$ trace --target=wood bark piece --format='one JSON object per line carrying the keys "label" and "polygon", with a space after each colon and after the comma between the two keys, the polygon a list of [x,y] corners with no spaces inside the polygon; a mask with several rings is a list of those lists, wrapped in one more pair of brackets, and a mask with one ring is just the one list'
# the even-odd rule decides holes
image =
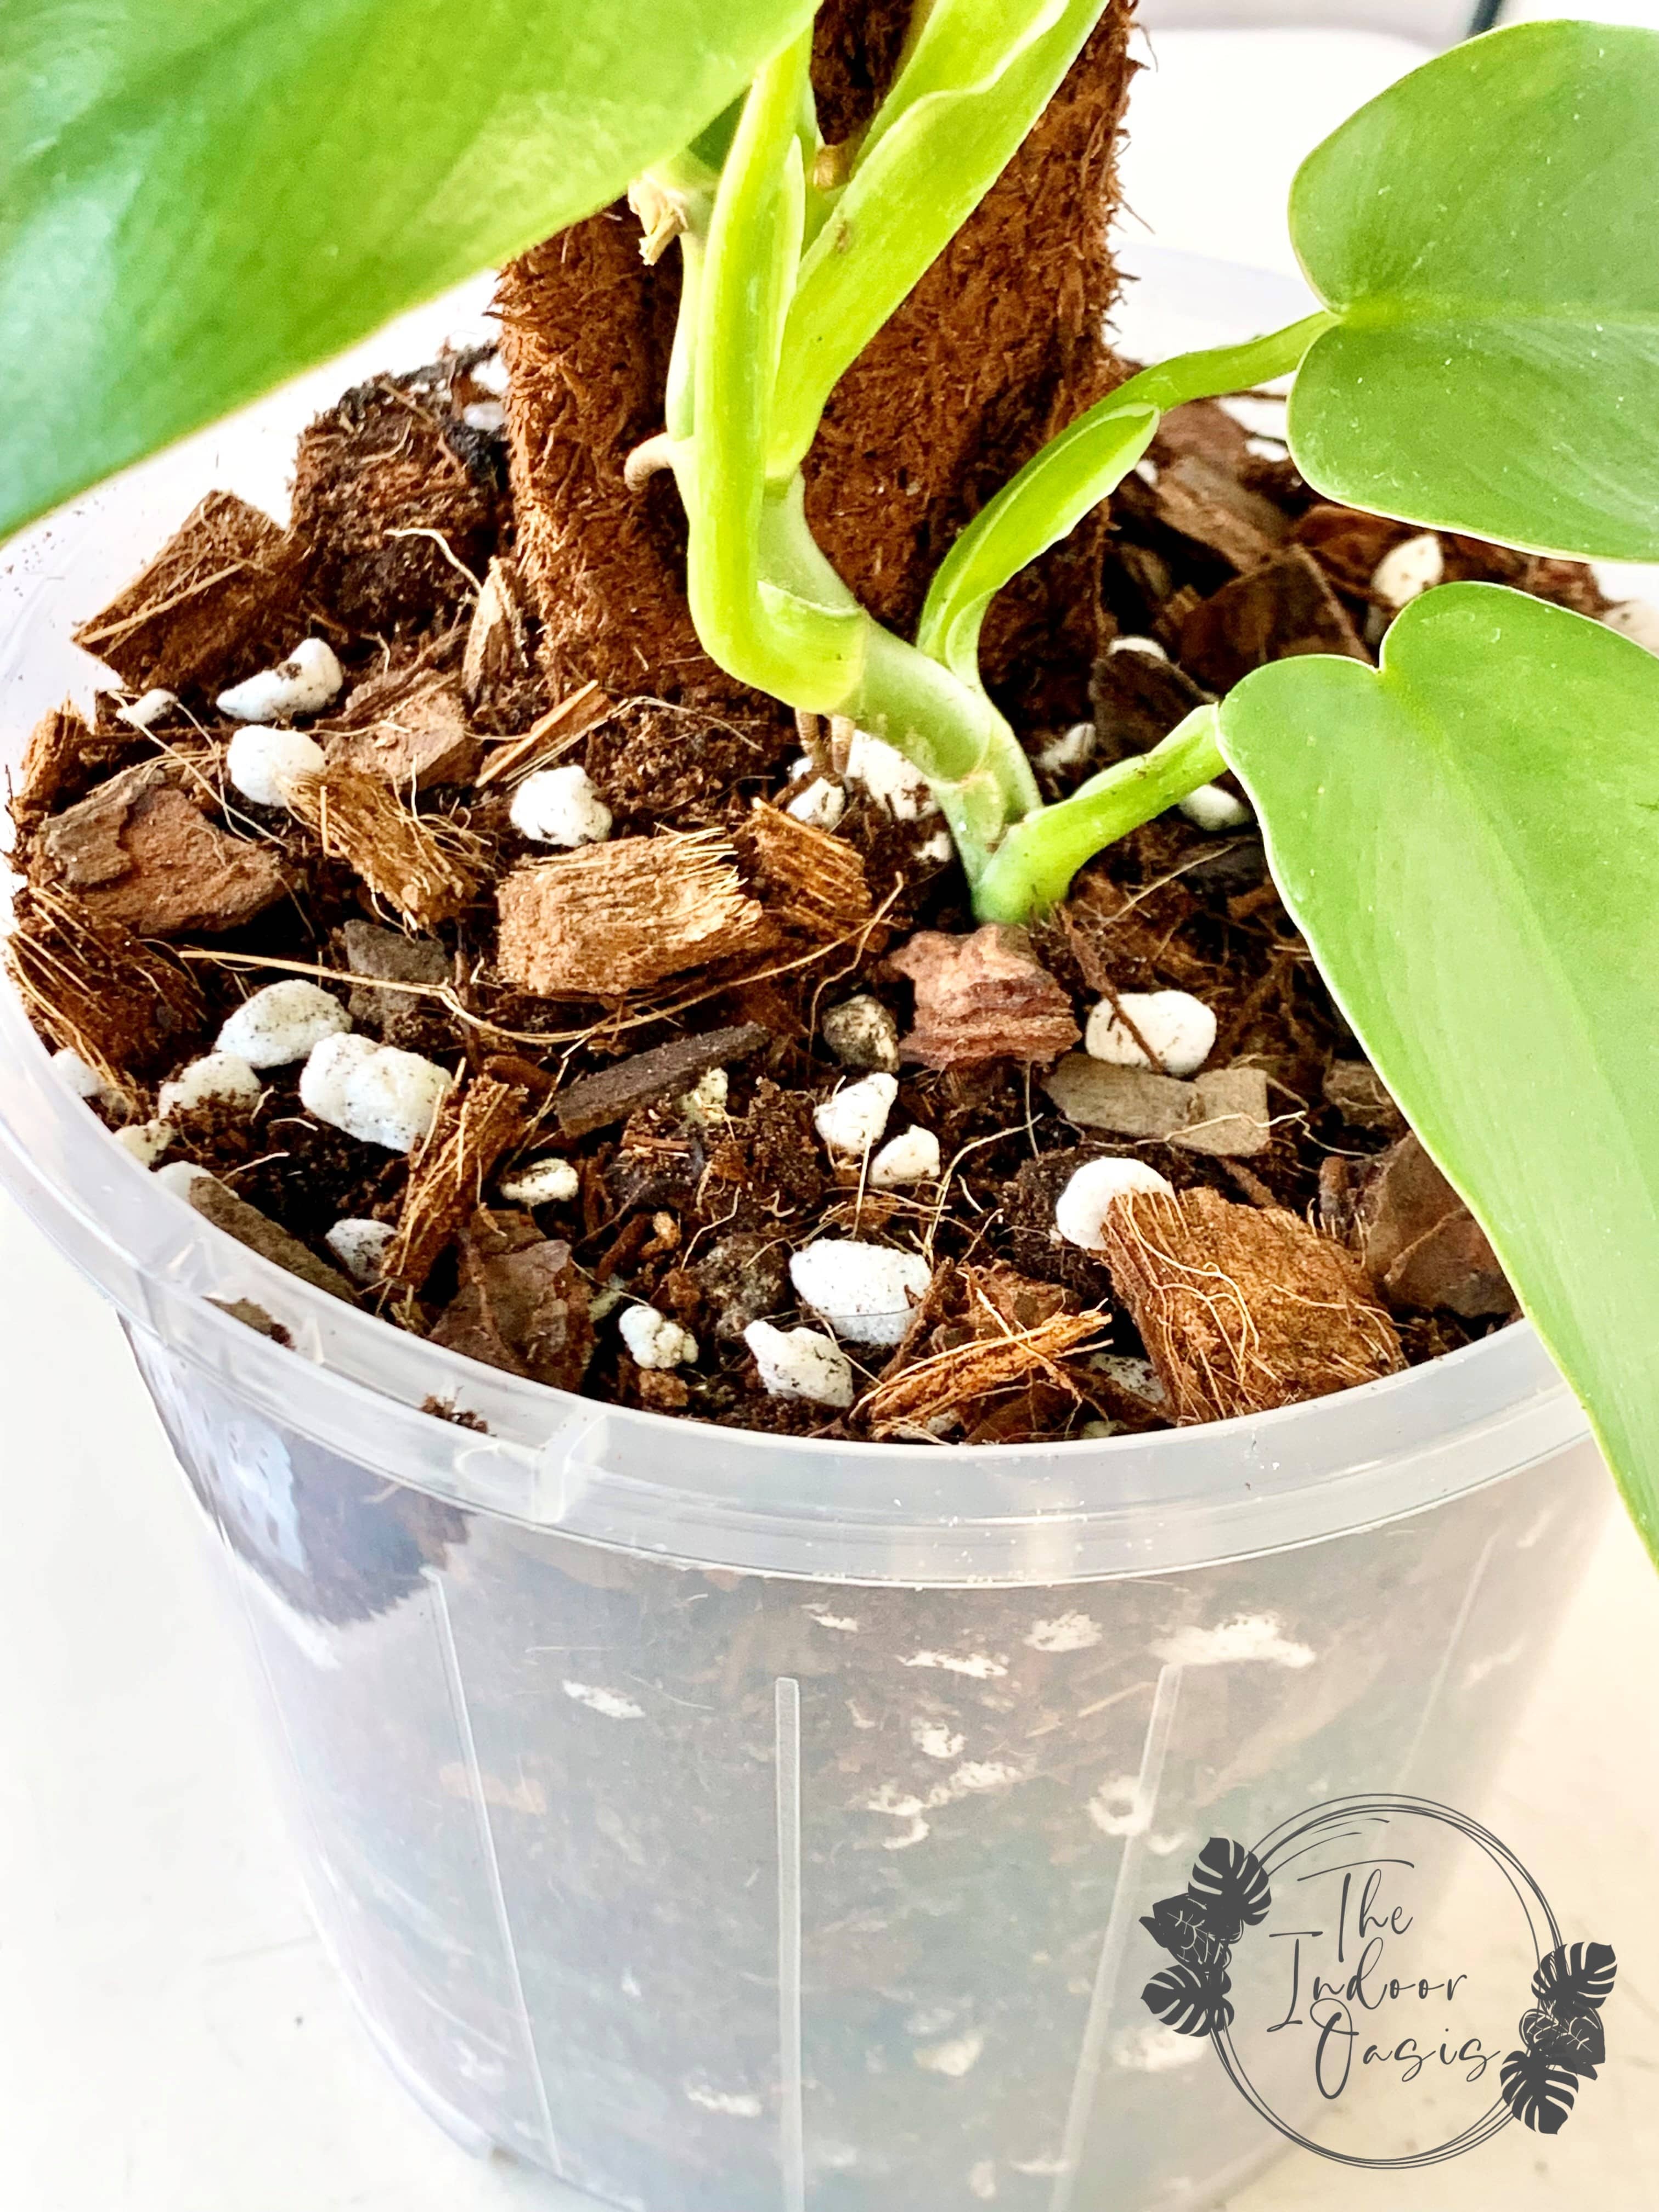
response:
{"label": "wood bark piece", "polygon": [[1091,686],[1100,761],[1106,765],[1152,750],[1196,708],[1208,702],[1210,696],[1172,663],[1144,652],[1127,648],[1102,655],[1096,663]]}
{"label": "wood bark piece", "polygon": [[422,792],[435,786],[471,782],[483,757],[483,741],[470,726],[459,677],[424,671],[368,726],[329,736],[325,745],[328,760],[372,771],[400,789]]}
{"label": "wood bark piece", "polygon": [[687,969],[758,951],[772,941],[773,932],[763,908],[741,889],[729,846],[714,835],[701,834],[613,841],[513,871],[498,887],[501,929],[496,958],[503,975],[534,996],[617,999],[647,988]]}
{"label": "wood bark piece", "polygon": [[1325,1395],[1399,1370],[1405,1364],[1395,1328],[1352,1255],[1288,1212],[1232,1204],[1206,1188],[1174,1195],[1140,1194],[1115,1201],[1107,1212],[1105,1261],[1115,1291],[1135,1322],[1180,1425],[1231,1418]]}
{"label": "wood bark piece", "polygon": [[216,934],[241,927],[283,896],[288,879],[274,848],[232,836],[208,820],[193,797],[177,787],[176,773],[166,761],[149,761],[121,772],[43,826],[39,843],[42,864],[79,896],[92,915],[144,936],[170,938],[190,933]]}
{"label": "wood bark piece", "polygon": [[1242,573],[1267,562],[1280,550],[1290,530],[1283,511],[1240,483],[1237,475],[1224,466],[1195,455],[1186,455],[1160,471],[1153,500],[1158,520],[1170,529],[1211,550]]}
{"label": "wood bark piece", "polygon": [[1352,1127],[1382,1133],[1398,1139],[1407,1133],[1405,1118],[1380,1079],[1366,1061],[1333,1061],[1325,1073],[1322,1088],[1324,1099]]}
{"label": "wood bark piece", "polygon": [[1347,1170],[1331,1204],[1322,1199],[1322,1217],[1346,1234],[1367,1273],[1392,1306],[1413,1310],[1450,1311],[1467,1320],[1504,1315],[1516,1310],[1515,1296],[1484,1232],[1416,1136],[1409,1133],[1373,1161],[1344,1164]]}
{"label": "wood bark piece", "polygon": [[556,1388],[574,1391],[579,1388],[595,1344],[586,1283],[565,1242],[542,1238],[528,1215],[479,1211],[461,1239],[461,1289],[431,1332],[431,1341],[501,1370]]}
{"label": "wood bark piece", "polygon": [[[1120,375],[1102,335],[1117,285],[1108,237],[1116,200],[1115,135],[1129,82],[1130,0],[1114,0],[1050,106],[976,212],[836,387],[808,465],[808,519],[850,588],[882,619],[909,631],[932,574],[963,526],[1050,435],[1101,397]],[[543,627],[547,672],[562,687],[592,677],[616,693],[734,703],[745,696],[701,651],[684,599],[684,525],[672,478],[658,474],[635,492],[623,479],[627,455],[663,428],[662,398],[679,288],[678,253],[644,264],[639,223],[620,206],[576,226],[504,270],[497,301],[511,381],[507,400],[520,562]],[[1106,519],[1102,511],[998,599],[987,623],[985,665],[994,684],[1025,683],[1036,719],[1078,720],[1097,643],[1097,575]],[[912,11],[906,0],[828,0],[816,27],[817,79],[830,131],[860,129],[895,67]]]}
{"label": "wood bark piece", "polygon": [[266,514],[231,494],[214,491],[201,501],[161,550],[115,599],[74,632],[75,642],[113,670],[133,691],[158,688],[216,691],[289,650],[304,625],[299,544]]}
{"label": "wood bark piece", "polygon": [[1144,1069],[1118,1066],[1096,1060],[1085,1054],[1070,1054],[1044,1079],[1044,1088],[1066,1117],[1078,1125],[1138,1139],[1165,1141],[1216,1156],[1249,1158],[1269,1149],[1272,1139],[1266,1074],[1260,1068],[1241,1067],[1217,1070],[1188,1082]]}
{"label": "wood bark piece", "polygon": [[320,775],[296,781],[291,801],[292,811],[314,832],[325,854],[345,862],[371,890],[388,902],[417,929],[428,929],[455,916],[476,895],[482,873],[482,848],[477,839],[442,817],[417,815],[380,775],[344,762],[331,763]]}
{"label": "wood bark piece", "polygon": [[1297,544],[1276,559],[1240,578],[1197,605],[1182,623],[1179,659],[1190,673],[1218,693],[1224,693],[1255,669],[1274,660],[1305,654],[1330,653],[1370,663],[1370,656],[1322,571],[1305,549]]}
{"label": "wood bark piece", "polygon": [[384,1042],[406,1049],[422,1050],[434,1042],[433,1006],[426,991],[441,988],[451,981],[453,960],[444,945],[434,939],[412,936],[356,917],[343,924],[340,935],[345,968],[355,975],[377,979],[388,987],[404,984],[426,987],[420,992],[378,986],[373,981],[352,985],[347,1006],[354,1025],[378,1036]]}
{"label": "wood bark piece", "polygon": [[79,898],[34,884],[20,891],[14,911],[14,927],[1,946],[9,971],[31,1017],[56,1047],[73,1049],[116,1091],[127,1093],[133,1076],[171,1068],[199,1037],[206,1022],[206,1000],[191,972],[160,947],[146,944],[120,924],[97,917]]}
{"label": "wood bark piece", "polygon": [[487,1182],[501,1158],[521,1139],[526,1126],[526,1092],[483,1074],[447,1097],[412,1165],[394,1238],[382,1263],[382,1274],[419,1293],[441,1255],[483,1205]]}
{"label": "wood bark piece", "polygon": [[846,840],[799,821],[757,798],[749,816],[734,834],[734,841],[751,887],[776,922],[810,938],[832,941],[854,931],[871,918],[872,906],[862,857]]}
{"label": "wood bark piece", "polygon": [[677,1039],[665,1045],[629,1057],[611,1067],[579,1080],[555,1096],[554,1113],[561,1134],[573,1139],[627,1117],[641,1108],[691,1088],[704,1073],[750,1054],[769,1041],[769,1033],[757,1024],[747,1024]]}
{"label": "wood bark piece", "polygon": [[890,957],[891,965],[915,984],[915,1024],[902,1047],[903,1055],[940,1069],[1002,1058],[1036,1063],[1051,1061],[1080,1040],[1068,995],[1036,958],[1024,929],[988,923],[965,938],[921,932]]}
{"label": "wood bark piece", "polygon": [[316,1289],[352,1305],[357,1303],[354,1286],[341,1272],[324,1261],[276,1223],[240,1198],[233,1189],[210,1173],[193,1176],[184,1195],[193,1211],[240,1243]]}
{"label": "wood bark piece", "polygon": [[1357,598],[1371,599],[1373,574],[1389,551],[1417,533],[1412,526],[1329,503],[1315,505],[1296,525],[1292,537],[1311,554],[1338,588]]}

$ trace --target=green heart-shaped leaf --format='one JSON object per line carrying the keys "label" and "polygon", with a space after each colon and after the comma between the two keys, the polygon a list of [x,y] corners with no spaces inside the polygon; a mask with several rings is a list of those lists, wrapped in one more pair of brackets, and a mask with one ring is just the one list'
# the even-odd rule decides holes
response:
{"label": "green heart-shaped leaf", "polygon": [[1291,195],[1292,235],[1311,283],[1341,322],[1313,347],[1292,396],[1289,434],[1304,474],[1330,497],[1431,526],[1452,528],[1540,551],[1645,561],[1659,552],[1659,33],[1566,21],[1516,26],[1434,59],[1367,106],[1309,158]]}
{"label": "green heart-shaped leaf", "polygon": [[363,337],[391,315],[605,204],[641,168],[684,147],[813,14],[810,0],[138,0],[90,8],[79,0],[3,0],[0,21],[0,535],[82,487]]}
{"label": "green heart-shaped leaf", "polygon": [[1588,1410],[1648,1544],[1659,1558],[1659,1371],[1651,1340],[1659,1322],[1659,659],[1594,622],[1499,587],[1462,585],[1427,594],[1389,632],[1380,676],[1357,662],[1316,656],[1279,662],[1245,679],[1221,709],[1221,748],[1261,811],[1274,878],[1346,1015],[1420,1137],[1485,1227],[1528,1314]]}

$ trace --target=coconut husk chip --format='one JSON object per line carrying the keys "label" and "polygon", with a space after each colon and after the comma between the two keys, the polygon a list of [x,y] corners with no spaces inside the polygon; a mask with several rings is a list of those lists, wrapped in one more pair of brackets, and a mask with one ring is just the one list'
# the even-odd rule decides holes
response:
{"label": "coconut husk chip", "polygon": [[[967,1424],[985,1415],[987,1401],[1036,1385],[1048,1385],[1078,1399],[1085,1395],[1063,1364],[1098,1342],[1110,1324],[1102,1311],[1073,1312],[1070,1295],[1055,1285],[1030,1281],[1006,1267],[939,1270],[900,1354],[860,1406],[877,1437]],[[938,1348],[916,1358],[918,1346],[930,1343]]]}
{"label": "coconut husk chip", "polygon": [[204,998],[191,972],[160,946],[147,944],[119,923],[97,916],[78,898],[46,886],[33,884],[18,894],[12,932],[3,941],[4,963],[32,1018],[56,1048],[72,1049],[117,1092],[130,1091],[131,1077],[172,1066],[199,1036],[207,1018]]}
{"label": "coconut husk chip", "polygon": [[134,690],[202,689],[213,691],[289,648],[304,622],[300,586],[301,548],[267,515],[232,494],[214,491],[201,501],[164,547],[112,602],[74,632],[75,643],[111,668]]}
{"label": "coconut husk chip", "polygon": [[439,1259],[483,1202],[487,1182],[500,1160],[522,1139],[526,1127],[526,1092],[485,1074],[475,1077],[464,1091],[449,1093],[413,1162],[395,1237],[383,1260],[381,1275],[418,1293]]}
{"label": "coconut husk chip", "polygon": [[91,726],[71,701],[47,713],[33,727],[26,744],[10,804],[11,817],[20,830],[27,830],[45,818],[80,772],[85,751],[95,742]]}
{"label": "coconut husk chip", "polygon": [[482,848],[467,831],[442,816],[417,815],[382,775],[345,761],[331,762],[320,775],[296,780],[290,802],[293,812],[314,832],[325,853],[349,866],[371,891],[386,901],[417,929],[429,929],[459,914],[476,896],[482,871]]}
{"label": "coconut husk chip", "polygon": [[614,999],[648,988],[690,969],[760,951],[773,941],[773,927],[761,906],[741,888],[730,845],[710,832],[617,840],[513,871],[500,884],[498,963],[502,974],[533,996]]}
{"label": "coconut husk chip", "polygon": [[1347,1389],[1399,1370],[1406,1364],[1394,1323],[1352,1255],[1288,1212],[1231,1203],[1207,1188],[1178,1194],[1139,1193],[1109,1207],[1103,1255],[1115,1292],[1133,1316],[1180,1425],[1259,1413]]}
{"label": "coconut husk chip", "polygon": [[736,830],[733,839],[750,885],[776,922],[806,937],[829,941],[842,938],[871,919],[872,906],[862,856],[844,840],[798,819],[757,798],[748,817]]}
{"label": "coconut husk chip", "polygon": [[329,763],[343,763],[377,773],[398,787],[422,792],[434,787],[471,782],[483,757],[483,741],[470,726],[459,677],[423,670],[398,695],[389,700],[368,725],[331,735],[325,744]]}

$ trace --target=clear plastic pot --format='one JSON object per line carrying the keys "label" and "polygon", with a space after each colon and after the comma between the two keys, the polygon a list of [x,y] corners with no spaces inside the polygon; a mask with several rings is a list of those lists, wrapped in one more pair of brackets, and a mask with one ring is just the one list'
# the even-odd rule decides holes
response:
{"label": "clear plastic pot", "polygon": [[[191,1482],[252,1653],[317,1914],[380,2049],[452,2134],[536,2161],[600,2202],[660,2212],[884,2212],[896,2206],[1136,2212],[1212,2203],[1277,2142],[1145,2012],[1137,1919],[1212,1832],[1247,1839],[1334,1793],[1404,1787],[1470,1806],[1598,1527],[1609,1492],[1580,1412],[1525,1327],[1397,1379],[1256,1421],[1103,1443],[979,1451],[821,1445],[712,1431],[552,1394],[428,1346],[317,1294],[222,1237],[140,1172],[65,1090],[9,997],[0,998],[0,1170],[48,1234],[115,1300]],[[198,444],[106,491],[15,550],[0,638],[0,696],[10,762],[33,714],[88,676],[66,635],[213,481],[261,482],[307,403],[289,397],[210,447]],[[1272,281],[1146,263],[1137,309],[1215,338],[1290,319]],[[222,1310],[252,1298],[289,1332],[283,1348]],[[478,1417],[485,1433],[421,1412],[434,1395]]]}

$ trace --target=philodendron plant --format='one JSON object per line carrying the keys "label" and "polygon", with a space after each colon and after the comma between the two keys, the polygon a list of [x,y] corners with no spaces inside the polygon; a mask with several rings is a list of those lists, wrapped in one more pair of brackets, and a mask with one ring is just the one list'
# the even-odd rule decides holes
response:
{"label": "philodendron plant", "polygon": [[730,674],[803,710],[847,716],[902,750],[933,787],[985,920],[1036,915],[1103,846],[1230,768],[1260,813],[1275,879],[1344,1012],[1419,1134],[1481,1221],[1545,1340],[1583,1399],[1650,1546],[1659,1552],[1659,1376],[1644,1337],[1659,1316],[1659,659],[1603,625],[1504,588],[1460,585],[1425,592],[1394,623],[1379,669],[1314,656],[1266,666],[1159,745],[1045,808],[1024,754],[979,680],[978,635],[990,600],[1124,479],[1172,406],[1292,376],[1288,437],[1303,475],[1334,501],[1544,554],[1659,559],[1659,35],[1561,21],[1501,31],[1430,63],[1364,109],[1310,159],[1293,188],[1291,228],[1320,309],[1285,331],[1146,369],[1059,434],[963,530],[935,577],[913,641],[874,621],[819,550],[805,519],[801,470],[831,388],[976,206],[1063,80],[1106,0],[922,0],[895,82],[848,159],[822,144],[810,84],[810,0],[153,0],[89,28],[69,0],[11,0],[0,27],[0,341],[8,392],[0,526],[9,526],[371,328],[395,309],[635,188],[657,248],[678,239],[684,297],[663,420],[633,471],[673,470],[690,522],[689,595],[705,647]]}

